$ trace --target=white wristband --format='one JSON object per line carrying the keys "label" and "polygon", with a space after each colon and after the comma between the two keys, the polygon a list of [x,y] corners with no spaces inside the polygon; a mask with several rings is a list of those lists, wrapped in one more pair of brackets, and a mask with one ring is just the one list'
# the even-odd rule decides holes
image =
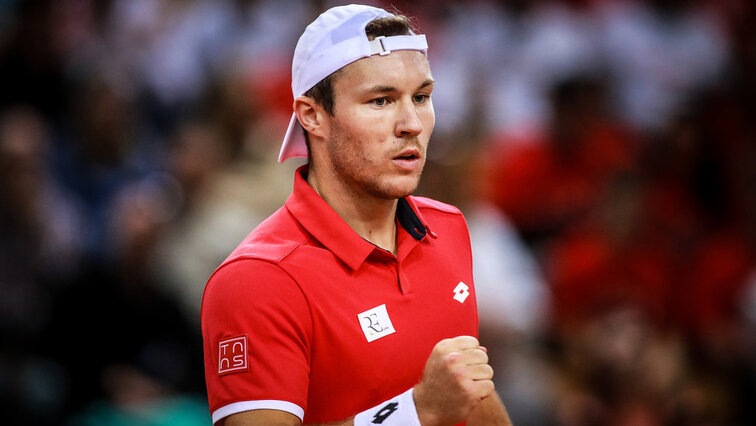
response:
{"label": "white wristband", "polygon": [[388,426],[421,426],[416,409],[413,396],[413,387],[409,390],[374,407],[357,414],[354,418],[354,426],[371,426],[375,425]]}

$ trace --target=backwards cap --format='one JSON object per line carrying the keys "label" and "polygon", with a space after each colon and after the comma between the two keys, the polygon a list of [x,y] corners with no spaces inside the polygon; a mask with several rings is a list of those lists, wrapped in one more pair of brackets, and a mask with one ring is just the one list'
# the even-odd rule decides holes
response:
{"label": "backwards cap", "polygon": [[[345,66],[360,59],[377,54],[384,55],[390,54],[394,50],[416,50],[427,53],[427,42],[425,36],[413,34],[384,37],[380,36],[371,41],[366,35],[365,26],[374,19],[395,16],[383,9],[361,5],[347,5],[329,9],[308,25],[299,40],[295,49],[292,66],[292,91],[294,98],[302,95],[326,77]],[[293,113],[280,152],[278,161],[282,162],[289,158],[298,157],[307,157],[307,150],[302,127]]]}

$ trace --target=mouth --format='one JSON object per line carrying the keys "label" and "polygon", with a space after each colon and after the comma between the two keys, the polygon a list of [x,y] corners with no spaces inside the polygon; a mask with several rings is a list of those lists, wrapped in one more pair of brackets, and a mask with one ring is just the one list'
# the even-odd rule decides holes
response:
{"label": "mouth", "polygon": [[392,158],[395,160],[402,160],[407,161],[416,160],[420,158],[420,155],[419,150],[412,148],[414,149],[408,149],[403,151],[398,155]]}
{"label": "mouth", "polygon": [[421,159],[421,155],[420,151],[416,148],[409,148],[401,152],[397,155],[392,158],[394,164],[404,173],[411,173],[415,172],[422,167]]}

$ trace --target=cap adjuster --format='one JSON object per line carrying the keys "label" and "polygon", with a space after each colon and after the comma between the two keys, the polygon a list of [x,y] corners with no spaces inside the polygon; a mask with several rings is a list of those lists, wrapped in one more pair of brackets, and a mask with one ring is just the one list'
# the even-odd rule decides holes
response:
{"label": "cap adjuster", "polygon": [[391,50],[387,49],[383,42],[386,37],[384,36],[379,36],[374,39],[370,41],[371,55],[380,54],[378,55],[384,56],[390,54]]}

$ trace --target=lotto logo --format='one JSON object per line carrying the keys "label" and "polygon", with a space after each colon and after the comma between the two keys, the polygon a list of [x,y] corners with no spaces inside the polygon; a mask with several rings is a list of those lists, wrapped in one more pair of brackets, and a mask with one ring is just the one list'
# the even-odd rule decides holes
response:
{"label": "lotto logo", "polygon": [[453,291],[454,295],[453,298],[459,302],[463,303],[469,295],[469,288],[464,282],[460,282]]}
{"label": "lotto logo", "polygon": [[219,342],[219,356],[218,375],[234,372],[246,371],[248,367],[247,362],[247,342],[246,335],[224,339]]}
{"label": "lotto logo", "polygon": [[392,414],[397,410],[399,404],[396,402],[392,402],[381,408],[378,412],[373,418],[371,423],[376,424],[381,424]]}

